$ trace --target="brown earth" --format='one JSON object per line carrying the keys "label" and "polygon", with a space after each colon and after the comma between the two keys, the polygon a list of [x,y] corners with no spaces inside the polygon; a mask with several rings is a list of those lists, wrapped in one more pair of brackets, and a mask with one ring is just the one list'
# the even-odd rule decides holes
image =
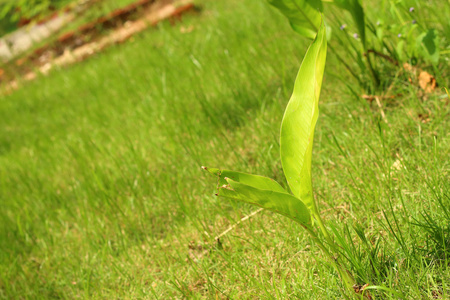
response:
{"label": "brown earth", "polygon": [[51,44],[46,45],[15,61],[15,75],[7,74],[6,70],[0,69],[0,83],[4,86],[7,93],[19,88],[19,82],[32,80],[36,78],[39,73],[48,74],[51,69],[56,66],[64,66],[81,61],[101,51],[114,44],[122,43],[127,40],[132,36],[148,28],[154,26],[159,22],[165,19],[169,19],[172,23],[180,19],[184,13],[197,10],[194,6],[191,0],[140,0],[125,7],[116,10],[91,22],[85,24],[81,26],[76,30],[61,35]]}

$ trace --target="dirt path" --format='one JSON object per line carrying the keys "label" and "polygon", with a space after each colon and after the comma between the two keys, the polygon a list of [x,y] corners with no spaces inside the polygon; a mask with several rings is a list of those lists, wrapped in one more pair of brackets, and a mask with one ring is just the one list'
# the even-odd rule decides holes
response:
{"label": "dirt path", "polygon": [[[39,73],[46,75],[55,67],[65,66],[82,61],[95,54],[104,50],[114,44],[123,43],[134,35],[150,27],[154,26],[159,22],[165,19],[172,18],[180,18],[182,14],[195,8],[191,0],[164,0],[160,1],[148,0],[141,0],[126,7],[115,11],[110,14],[95,21],[82,26],[76,31],[68,33],[59,37],[57,45],[49,46],[45,46],[37,50],[31,55],[16,62],[19,65],[33,66],[34,70],[22,72],[21,78],[11,80],[4,85],[4,92],[9,93],[20,87],[20,82],[34,80]],[[127,20],[133,12],[143,5],[145,6],[140,12],[138,18],[133,21]],[[107,25],[103,28],[110,31],[105,34],[98,30],[98,23]],[[84,40],[83,36],[90,36]]]}

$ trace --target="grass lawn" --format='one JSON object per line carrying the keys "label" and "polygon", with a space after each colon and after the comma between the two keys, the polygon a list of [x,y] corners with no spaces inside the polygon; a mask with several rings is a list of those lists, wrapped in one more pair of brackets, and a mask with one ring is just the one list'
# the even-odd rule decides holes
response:
{"label": "grass lawn", "polygon": [[[268,211],[262,211],[235,227],[216,243],[214,238],[256,209],[248,205],[219,199],[214,196],[216,180],[200,170],[202,165],[242,171],[274,178],[286,188],[279,156],[279,124],[291,93],[296,74],[309,42],[292,31],[284,18],[264,1],[245,0],[205,1],[201,15],[185,17],[182,23],[173,27],[167,22],[80,64],[53,72],[0,99],[0,299],[301,299],[342,299],[341,284],[337,273],[299,225]],[[346,85],[363,94],[332,54],[328,53],[313,155],[313,181],[319,206],[325,217],[347,242],[356,260],[347,264],[360,285],[369,284],[383,287],[370,293],[378,299],[445,299],[450,297],[450,191],[449,168],[450,149],[449,98],[440,90],[423,98],[420,91],[399,76],[395,81],[392,94],[402,93],[397,98],[383,101],[383,119],[379,107],[350,92]]]}

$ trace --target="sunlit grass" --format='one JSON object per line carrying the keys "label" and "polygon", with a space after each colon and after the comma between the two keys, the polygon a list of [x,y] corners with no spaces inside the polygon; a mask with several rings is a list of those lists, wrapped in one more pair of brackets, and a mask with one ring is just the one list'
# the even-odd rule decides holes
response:
{"label": "sunlit grass", "polygon": [[[340,280],[298,225],[268,212],[262,212],[242,223],[216,243],[213,238],[253,210],[250,206],[218,200],[213,196],[215,181],[201,172],[200,165],[218,166],[269,176],[286,186],[279,159],[279,124],[308,42],[292,32],[284,18],[262,1],[206,1],[201,15],[188,17],[174,27],[166,23],[83,63],[53,73],[0,100],[0,295],[4,299],[45,298],[194,298],[232,298],[236,299],[279,298],[324,299],[340,297]],[[450,271],[447,257],[433,256],[437,247],[427,243],[427,233],[413,222],[424,221],[423,214],[433,215],[442,227],[447,225],[441,207],[449,204],[449,101],[441,92],[423,99],[416,87],[409,87],[399,79],[396,85],[403,95],[389,102],[383,100],[384,120],[377,106],[351,94],[341,81],[354,85],[330,54],[322,91],[313,162],[313,182],[320,208],[360,255],[360,267],[353,269],[361,285],[367,282],[392,288],[410,299],[433,297],[434,293],[448,298]],[[352,227],[362,228],[371,246],[365,246]],[[179,28],[193,26],[192,32],[182,33]],[[349,226],[349,234],[343,234],[344,225]],[[371,262],[370,250],[376,255]]]}

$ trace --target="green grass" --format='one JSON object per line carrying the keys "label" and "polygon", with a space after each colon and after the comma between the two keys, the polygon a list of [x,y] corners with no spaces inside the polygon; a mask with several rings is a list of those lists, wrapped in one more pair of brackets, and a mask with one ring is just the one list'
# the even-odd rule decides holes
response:
{"label": "green grass", "polygon": [[[183,23],[172,27],[166,23],[83,63],[58,71],[31,83],[0,101],[0,299],[137,299],[209,298],[252,299],[328,299],[341,297],[340,279],[299,225],[269,212],[262,212],[243,222],[215,243],[214,238],[254,209],[250,206],[217,199],[214,195],[215,180],[201,171],[200,165],[215,166],[270,176],[286,186],[279,158],[279,124],[293,86],[294,79],[308,42],[292,32],[284,18],[262,1],[205,1],[202,15],[184,18]],[[407,84],[407,78],[396,78],[395,87],[403,95],[393,100],[383,101],[384,119],[375,103],[371,106],[348,90],[344,83],[357,86],[329,53],[323,86],[313,159],[313,183],[320,208],[342,237],[342,244],[349,247],[345,255],[354,261],[347,264],[361,284],[368,283],[393,289],[407,299],[449,298],[450,285],[448,217],[443,211],[449,204],[449,100],[440,92],[423,98],[417,88]],[[388,292],[371,291],[381,299],[399,299]],[[442,235],[425,231],[428,216],[437,223],[429,227]],[[194,26],[191,33],[181,33],[180,27]],[[434,244],[430,236],[438,236]]]}

